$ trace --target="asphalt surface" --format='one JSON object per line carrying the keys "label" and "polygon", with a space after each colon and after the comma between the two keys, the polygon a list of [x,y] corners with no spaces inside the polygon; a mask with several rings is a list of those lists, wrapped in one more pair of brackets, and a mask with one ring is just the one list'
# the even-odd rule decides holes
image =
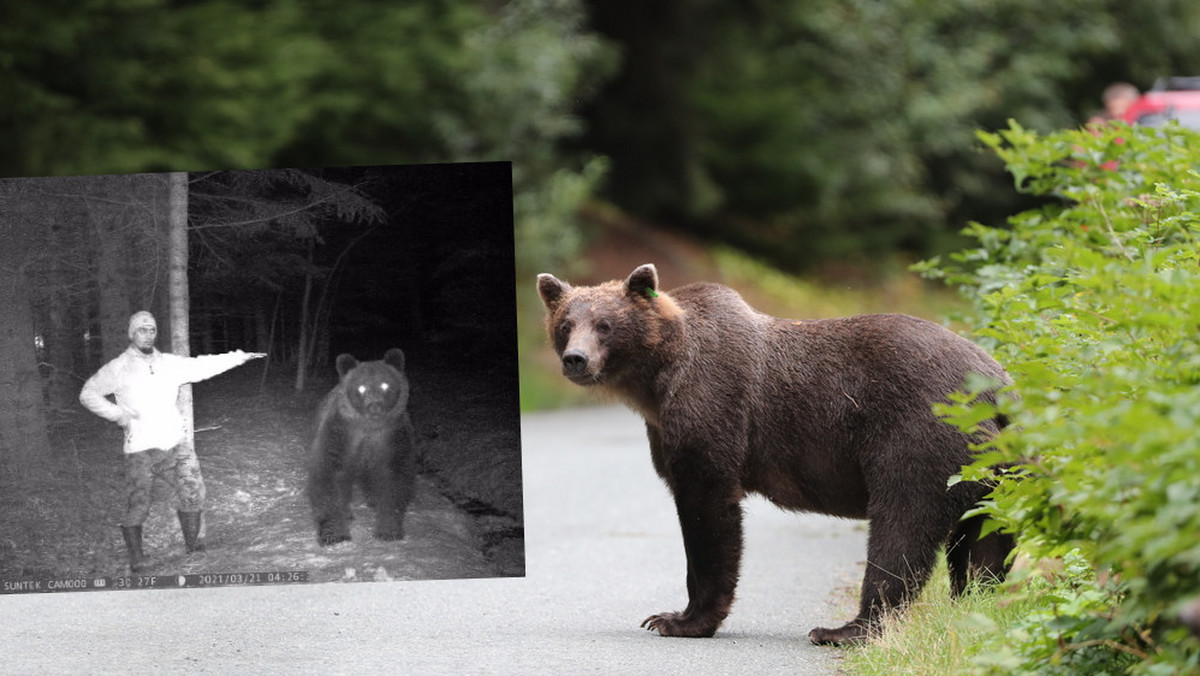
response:
{"label": "asphalt surface", "polygon": [[838,626],[854,614],[850,591],[860,581],[866,531],[860,523],[781,512],[759,498],[746,501],[746,547],[738,596],[731,615],[713,639],[664,638],[638,628],[645,616],[686,606],[684,555],[670,495],[652,470],[640,419],[621,408],[596,408],[522,417],[527,576],[518,578],[193,589],[0,595],[0,674],[364,674],[829,674],[838,671],[838,650],[810,645],[805,635],[813,626]]}

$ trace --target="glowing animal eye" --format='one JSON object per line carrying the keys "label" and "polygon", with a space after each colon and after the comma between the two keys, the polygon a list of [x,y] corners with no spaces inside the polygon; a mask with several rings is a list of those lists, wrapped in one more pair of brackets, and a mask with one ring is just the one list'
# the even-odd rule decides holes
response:
{"label": "glowing animal eye", "polygon": [[367,387],[365,385],[361,385],[357,388],[357,392],[361,395],[365,395],[367,391]]}
{"label": "glowing animal eye", "polygon": [[389,390],[389,384],[385,382],[380,385],[381,390],[385,392]]}

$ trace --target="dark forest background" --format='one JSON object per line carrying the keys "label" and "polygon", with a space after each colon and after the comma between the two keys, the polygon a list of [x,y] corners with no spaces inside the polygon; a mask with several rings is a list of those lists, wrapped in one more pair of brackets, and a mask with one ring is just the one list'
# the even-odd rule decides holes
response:
{"label": "dark forest background", "polygon": [[997,160],[978,150],[974,130],[1002,127],[1010,117],[1039,132],[1077,125],[1098,109],[1101,89],[1119,79],[1147,89],[1159,76],[1200,74],[1200,6],[1188,0],[1034,2],[1030,0],[737,0],[602,0],[417,0],[401,3],[265,0],[241,4],[213,0],[55,0],[5,5],[0,39],[0,176],[492,160],[514,161],[519,267],[523,276],[570,260],[585,235],[574,217],[579,202],[598,196],[633,215],[744,248],[790,270],[805,270],[830,259],[862,258],[900,249],[922,255],[947,246],[967,220],[997,221],[1020,206]]}

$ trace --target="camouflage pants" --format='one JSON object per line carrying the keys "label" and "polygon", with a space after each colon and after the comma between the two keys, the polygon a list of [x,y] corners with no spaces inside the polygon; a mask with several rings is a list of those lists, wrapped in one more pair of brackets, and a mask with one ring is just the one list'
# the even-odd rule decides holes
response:
{"label": "camouflage pants", "polygon": [[169,486],[176,499],[175,509],[182,511],[198,511],[203,509],[206,491],[198,460],[194,450],[185,442],[168,451],[154,449],[126,454],[126,478],[127,508],[122,525],[129,526],[140,525],[148,518],[155,479],[163,481]]}

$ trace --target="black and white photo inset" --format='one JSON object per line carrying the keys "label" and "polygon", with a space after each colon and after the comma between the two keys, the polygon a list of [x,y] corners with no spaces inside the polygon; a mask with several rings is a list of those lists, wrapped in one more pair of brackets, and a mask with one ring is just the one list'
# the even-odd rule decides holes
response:
{"label": "black and white photo inset", "polygon": [[20,593],[524,576],[525,563],[517,357],[511,164],[504,162],[0,179],[0,512],[0,593]]}

